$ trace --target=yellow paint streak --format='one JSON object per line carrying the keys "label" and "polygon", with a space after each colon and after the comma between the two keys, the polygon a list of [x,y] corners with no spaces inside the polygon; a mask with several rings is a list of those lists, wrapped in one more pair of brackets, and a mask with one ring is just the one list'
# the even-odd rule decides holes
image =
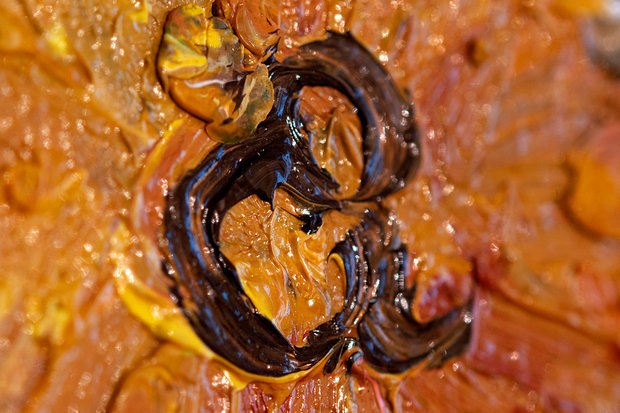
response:
{"label": "yellow paint streak", "polygon": [[185,15],[189,17],[193,17],[202,15],[206,15],[205,13],[205,9],[202,7],[195,4],[188,4],[186,5],[181,7],[182,13]]}
{"label": "yellow paint streak", "polygon": [[45,34],[45,39],[48,46],[53,53],[59,57],[71,57],[71,51],[70,42],[65,29],[61,22],[57,19],[50,28]]}
{"label": "yellow paint streak", "polygon": [[148,0],[143,0],[136,4],[138,7],[134,10],[129,13],[129,17],[134,21],[138,23],[145,24],[148,22],[148,18],[152,10],[152,7]]}
{"label": "yellow paint streak", "polygon": [[209,20],[209,23],[207,27],[207,46],[210,48],[220,48],[222,45],[222,40],[219,31],[213,27],[213,20]]}
{"label": "yellow paint streak", "polygon": [[164,40],[169,46],[172,52],[164,58],[160,60],[161,69],[167,74],[179,78],[191,78],[199,74],[206,69],[207,61],[207,57],[190,45],[170,34],[166,33],[164,36]]}
{"label": "yellow paint streak", "polygon": [[111,257],[115,263],[114,282],[117,292],[130,313],[140,320],[158,337],[171,341],[191,350],[200,355],[213,358],[213,353],[208,349],[196,334],[187,321],[181,311],[171,300],[156,293],[139,278],[134,273],[128,262],[125,252],[130,245],[131,233],[122,223],[116,231],[112,238],[112,246]]}
{"label": "yellow paint streak", "polygon": [[47,337],[52,344],[59,345],[64,341],[65,333],[71,317],[70,311],[58,298],[49,299],[44,303],[38,301],[38,298],[34,298],[35,302],[29,302],[28,309],[29,317],[33,317],[35,313],[39,313],[41,317],[34,325],[33,334],[38,338]]}

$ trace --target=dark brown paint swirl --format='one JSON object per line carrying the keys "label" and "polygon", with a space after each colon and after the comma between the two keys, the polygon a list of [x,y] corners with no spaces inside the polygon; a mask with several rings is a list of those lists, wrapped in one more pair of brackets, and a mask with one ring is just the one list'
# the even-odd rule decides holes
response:
{"label": "dark brown paint swirl", "polygon": [[[175,284],[172,293],[200,338],[217,354],[247,372],[267,376],[281,376],[310,368],[325,357],[329,357],[325,369],[333,369],[346,348],[354,347],[375,369],[398,373],[436,352],[436,361],[461,350],[467,341],[471,317],[467,306],[455,309],[444,317],[427,324],[419,324],[411,316],[408,306],[414,291],[405,287],[406,246],[399,241],[396,222],[380,204],[382,198],[401,189],[417,170],[420,158],[419,139],[411,105],[405,100],[384,68],[350,35],[329,33],[327,39],[303,45],[297,54],[280,62],[271,62],[269,68],[275,94],[274,106],[268,116],[244,142],[233,145],[219,145],[168,194],[164,222],[164,235],[161,246],[166,257],[165,270]],[[346,273],[346,298],[343,310],[311,332],[304,346],[293,346],[267,318],[262,316],[244,292],[234,266],[221,252],[218,245],[220,226],[227,211],[240,201],[252,195],[272,204],[276,188],[284,189],[304,207],[304,229],[310,233],[321,225],[323,212],[334,209],[359,215],[362,222],[331,252],[341,257]],[[299,109],[299,93],[304,86],[329,86],[343,93],[357,109],[362,127],[364,165],[360,187],[352,197],[340,201],[333,195],[338,185],[330,174],[318,166],[310,151]]]}

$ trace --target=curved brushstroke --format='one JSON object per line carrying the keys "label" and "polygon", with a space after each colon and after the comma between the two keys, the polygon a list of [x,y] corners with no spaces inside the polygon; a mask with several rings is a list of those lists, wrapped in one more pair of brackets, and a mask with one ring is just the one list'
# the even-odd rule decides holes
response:
{"label": "curved brushstroke", "polygon": [[[327,39],[303,45],[297,55],[269,65],[275,96],[274,107],[252,136],[237,145],[219,145],[168,194],[162,249],[166,257],[165,268],[175,284],[172,292],[200,338],[217,354],[247,372],[268,376],[281,376],[310,368],[330,354],[326,369],[334,368],[333,355],[339,355],[345,346],[357,345],[367,361],[378,369],[390,372],[402,371],[434,352],[442,351],[449,354],[460,349],[464,341],[454,339],[467,336],[466,308],[456,309],[441,319],[422,325],[413,320],[407,305],[414,292],[404,286],[406,247],[399,241],[396,225],[379,203],[380,199],[399,190],[417,170],[420,158],[419,139],[412,108],[404,99],[383,67],[350,35],[329,33]],[[267,318],[260,314],[244,292],[235,268],[218,247],[220,226],[227,211],[240,201],[252,195],[272,204],[276,187],[285,190],[304,206],[304,229],[311,233],[321,225],[323,212],[334,209],[345,212],[364,202],[361,224],[331,251],[341,257],[346,273],[346,298],[343,310],[327,322],[312,330],[304,346],[294,347]],[[304,86],[329,86],[343,93],[357,109],[361,121],[364,164],[360,188],[350,199],[338,200],[333,195],[338,186],[332,176],[316,164],[305,135],[299,109],[299,93]],[[357,337],[351,338],[351,331],[357,331]]]}

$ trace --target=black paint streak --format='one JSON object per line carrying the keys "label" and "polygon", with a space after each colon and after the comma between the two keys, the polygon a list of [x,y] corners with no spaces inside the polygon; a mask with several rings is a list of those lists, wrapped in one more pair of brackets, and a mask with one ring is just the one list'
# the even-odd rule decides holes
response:
{"label": "black paint streak", "polygon": [[[356,345],[367,361],[380,370],[391,372],[402,371],[434,352],[457,352],[467,340],[455,349],[449,345],[468,331],[464,318],[468,308],[460,308],[438,320],[422,326],[413,320],[403,297],[413,295],[404,286],[406,247],[399,241],[396,225],[379,203],[380,199],[401,189],[418,168],[420,157],[419,139],[412,108],[404,99],[383,67],[350,35],[330,33],[328,39],[303,45],[298,54],[283,61],[270,63],[270,74],[275,93],[274,106],[266,119],[248,139],[238,145],[218,145],[198,167],[188,173],[168,196],[162,249],[166,257],[166,271],[175,283],[172,292],[198,335],[210,349],[245,371],[266,376],[280,376],[307,369],[329,355],[325,370],[333,371],[343,353]],[[255,195],[272,205],[276,187],[285,190],[306,208],[307,214],[301,215],[305,231],[312,233],[322,224],[322,213],[335,209],[345,212],[360,203],[370,204],[361,215],[361,224],[331,251],[342,258],[346,272],[346,300],[343,310],[311,332],[304,347],[293,346],[266,317],[260,314],[244,292],[234,266],[220,251],[218,246],[220,226],[227,211],[248,196]],[[299,110],[299,93],[304,86],[329,86],[343,93],[357,109],[362,126],[364,165],[360,187],[355,195],[344,201],[332,196],[338,186],[331,175],[317,165],[305,136]]]}

